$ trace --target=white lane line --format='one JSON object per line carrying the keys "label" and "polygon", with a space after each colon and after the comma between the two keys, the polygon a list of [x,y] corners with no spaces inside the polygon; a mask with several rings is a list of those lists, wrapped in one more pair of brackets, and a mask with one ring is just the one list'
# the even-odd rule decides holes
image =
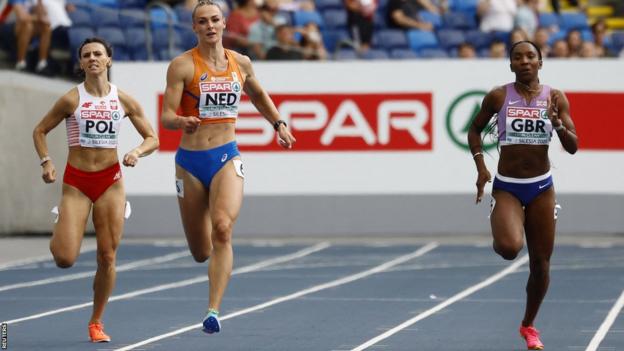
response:
{"label": "white lane line", "polygon": [[[438,243],[430,243],[425,246],[409,254],[401,256],[370,269],[351,275],[318,285],[256,305],[222,316],[219,320],[223,321],[269,307],[284,302],[326,289],[349,283],[383,271],[417,257],[421,256],[437,247]],[[202,324],[198,323],[144,340],[137,343],[114,350],[115,351],[127,351],[164,339],[187,332],[191,330],[200,328]]]}
{"label": "white lane line", "polygon": [[624,306],[624,290],[612,308],[607,315],[605,319],[590,342],[585,351],[596,351],[604,338],[615,321],[618,315]]}
{"label": "white lane line", "polygon": [[[262,269],[271,265],[282,263],[309,255],[315,252],[320,251],[330,246],[326,241],[298,251],[294,253],[269,259],[250,265],[239,268],[232,271],[232,275],[240,274]],[[142,295],[160,291],[182,287],[208,281],[208,277],[205,275],[176,282],[156,286],[144,289],[137,290],[120,295],[113,296],[109,298],[109,302],[127,299]],[[14,324],[25,321],[35,319],[92,306],[92,301],[86,303],[78,304],[37,314],[3,322],[7,324]]]}
{"label": "white lane line", "polygon": [[[75,280],[92,277],[95,275],[95,271],[90,271],[88,272],[84,272],[65,275],[57,277],[33,281],[17,283],[9,285],[0,286],[0,292],[16,289],[30,287]],[[161,256],[130,262],[116,267],[116,272],[122,272],[145,266],[167,262],[191,255],[185,250]]]}
{"label": "white lane line", "polygon": [[[38,263],[48,261],[52,261],[52,257],[51,254],[34,257],[16,260],[0,264],[0,270],[6,270],[14,268],[20,266]],[[81,254],[92,251],[96,250],[96,245],[88,245],[90,246],[85,245],[81,250]]]}
{"label": "white lane line", "polygon": [[487,279],[464,290],[441,303],[420,314],[381,334],[350,350],[353,351],[359,351],[364,350],[373,345],[389,337],[402,330],[411,326],[419,321],[428,317],[436,313],[450,305],[472,294],[477,291],[490,285],[516,270],[521,266],[525,264],[529,259],[528,255],[525,255],[503,270],[491,276]]}

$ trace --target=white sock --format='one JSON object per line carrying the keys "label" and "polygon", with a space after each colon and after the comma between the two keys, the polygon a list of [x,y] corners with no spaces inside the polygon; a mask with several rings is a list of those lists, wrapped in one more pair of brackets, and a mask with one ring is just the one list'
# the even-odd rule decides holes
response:
{"label": "white sock", "polygon": [[41,71],[47,67],[47,60],[40,60],[37,65],[36,67],[36,71]]}
{"label": "white sock", "polygon": [[15,69],[20,70],[25,69],[27,65],[25,60],[20,60],[22,61],[18,61],[15,66]]}

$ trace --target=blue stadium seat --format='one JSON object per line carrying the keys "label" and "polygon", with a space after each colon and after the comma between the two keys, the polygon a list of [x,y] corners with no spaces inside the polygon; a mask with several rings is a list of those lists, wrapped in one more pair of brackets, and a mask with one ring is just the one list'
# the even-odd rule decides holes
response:
{"label": "blue stadium seat", "polygon": [[146,45],[146,34],[144,28],[135,28],[127,28],[125,32],[126,42],[126,46],[129,54],[132,60],[139,61],[148,61],[148,53]]}
{"label": "blue stadium seat", "polygon": [[540,27],[547,27],[558,26],[559,24],[559,19],[556,13],[540,13],[538,22]]}
{"label": "blue stadium seat", "polygon": [[437,58],[448,58],[449,56],[448,52],[446,50],[439,48],[425,48],[419,51],[419,56],[422,58],[426,58],[430,59]]}
{"label": "blue stadium seat", "polygon": [[330,52],[335,52],[338,47],[343,43],[352,43],[351,38],[346,30],[322,30],[321,32],[326,49]]}
{"label": "blue stadium seat", "polygon": [[444,15],[444,27],[452,29],[461,29],[465,30],[472,29],[477,29],[477,22],[475,16],[467,13],[461,12],[449,12]]}
{"label": "blue stadium seat", "polygon": [[373,25],[375,29],[380,30],[378,29],[383,29],[388,27],[386,18],[385,13],[384,13],[377,11],[374,15],[373,21]]}
{"label": "blue stadium seat", "polygon": [[347,15],[345,10],[328,9],[323,12],[323,16],[325,28],[330,29],[346,29],[347,25]]}
{"label": "blue stadium seat", "polygon": [[476,14],[478,4],[479,0],[449,0],[449,9],[452,11],[462,12],[472,14]]}
{"label": "blue stadium seat", "polygon": [[145,8],[147,4],[147,0],[118,0],[120,9],[121,8],[128,9],[134,8],[135,9],[143,9]]}
{"label": "blue stadium seat", "polygon": [[438,14],[432,12],[426,11],[420,11],[418,15],[421,20],[427,22],[432,23],[432,24],[436,29],[442,26],[443,22],[442,21],[442,17]]}
{"label": "blue stadium seat", "polygon": [[192,21],[192,11],[188,9],[181,4],[176,6],[175,6],[174,10],[177,16],[180,23],[191,23]]}
{"label": "blue stadium seat", "polygon": [[70,51],[72,54],[72,60],[76,61],[76,55],[72,53],[77,53],[77,50],[85,39],[88,38],[94,37],[95,35],[94,31],[90,28],[84,27],[72,27],[74,26],[68,28],[68,34],[70,47]]}
{"label": "blue stadium seat", "polygon": [[376,49],[369,49],[361,55],[362,60],[363,59],[372,60],[385,59],[389,59],[389,56],[386,50]]}
{"label": "blue stadium seat", "polygon": [[72,26],[77,27],[92,27],[92,23],[91,14],[90,12],[84,9],[80,8],[76,8],[76,10],[68,13],[69,16],[72,22]]}
{"label": "blue stadium seat", "polygon": [[428,31],[414,30],[409,30],[407,34],[408,40],[409,45],[412,50],[418,52],[422,49],[427,48],[439,48],[439,44],[437,39],[434,33]]}
{"label": "blue stadium seat", "polygon": [[147,15],[144,10],[134,9],[124,9],[119,12],[120,23],[123,28],[132,28],[134,27],[145,28],[145,23],[147,19]]}
{"label": "blue stadium seat", "polygon": [[342,9],[344,12],[344,5],[342,0],[315,0],[315,3],[316,7],[319,11],[323,11],[329,9]]}
{"label": "blue stadium seat", "polygon": [[613,31],[610,37],[610,46],[611,50],[613,50],[615,54],[618,54],[624,47],[624,31]]}
{"label": "blue stadium seat", "polygon": [[295,11],[294,14],[294,26],[304,26],[311,22],[316,23],[319,27],[323,27],[323,20],[319,12],[315,11]]}
{"label": "blue stadium seat", "polygon": [[378,48],[390,49],[401,48],[408,48],[408,43],[406,35],[404,31],[399,29],[385,29],[374,33],[373,38],[373,45]]}
{"label": "blue stadium seat", "polygon": [[101,27],[97,29],[96,35],[104,39],[112,45],[113,49],[113,59],[118,60],[129,60],[130,58],[127,50],[126,39],[124,34],[120,28],[114,27]]}
{"label": "blue stadium seat", "polygon": [[549,45],[552,45],[555,41],[560,40],[565,40],[566,38],[567,32],[563,30],[560,30],[560,31],[553,33],[550,36],[548,42]]}
{"label": "blue stadium seat", "polygon": [[102,7],[94,11],[92,17],[93,28],[119,26],[120,24],[120,20],[119,11],[116,9]]}
{"label": "blue stadium seat", "polygon": [[346,48],[343,48],[335,52],[335,59],[338,60],[352,60],[359,59],[355,50]]}
{"label": "blue stadium seat", "polygon": [[179,25],[176,29],[180,38],[180,48],[184,50],[188,50],[192,48],[197,45],[197,35],[193,32],[192,27]]}
{"label": "blue stadium seat", "polygon": [[158,7],[154,7],[149,10],[149,19],[151,23],[151,29],[162,28],[167,28],[171,22],[173,26],[178,23],[177,17],[174,12],[168,13],[164,8]]}
{"label": "blue stadium seat", "polygon": [[561,13],[559,17],[559,24],[562,30],[568,31],[572,29],[578,29],[580,30],[588,28],[588,20],[586,15],[582,13]]}
{"label": "blue stadium seat", "polygon": [[581,37],[583,41],[594,41],[594,36],[591,30],[589,29],[585,29],[580,31],[581,33]]}
{"label": "blue stadium seat", "polygon": [[390,57],[393,59],[413,59],[418,58],[418,55],[413,51],[409,49],[393,49],[392,51],[391,49]]}
{"label": "blue stadium seat", "polygon": [[179,33],[173,28],[170,34],[169,28],[157,28],[151,32],[153,53],[156,53],[157,57],[161,60],[167,60],[172,58],[177,55],[169,54],[166,55],[162,52],[169,50],[170,39],[172,41],[172,45],[174,50],[181,52],[182,40]]}
{"label": "blue stadium seat", "polygon": [[447,50],[455,48],[461,44],[466,41],[463,31],[459,30],[451,29],[444,29],[438,31],[438,37],[439,43],[441,47]]}
{"label": "blue stadium seat", "polygon": [[90,5],[103,7],[114,8],[119,8],[120,4],[118,0],[89,0]]}
{"label": "blue stadium seat", "polygon": [[465,37],[465,41],[469,43],[474,46],[478,50],[485,48],[489,48],[493,38],[491,34],[483,32],[479,30],[471,30],[464,33]]}

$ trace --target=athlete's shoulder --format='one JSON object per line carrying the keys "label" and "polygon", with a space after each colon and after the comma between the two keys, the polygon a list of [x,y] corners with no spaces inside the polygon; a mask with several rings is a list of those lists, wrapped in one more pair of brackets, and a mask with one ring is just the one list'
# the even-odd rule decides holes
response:
{"label": "athlete's shoulder", "polygon": [[251,59],[246,55],[237,52],[232,50],[228,50],[232,55],[236,61],[240,68],[241,67],[246,70],[251,67]]}
{"label": "athlete's shoulder", "polygon": [[192,54],[192,50],[187,50],[189,51],[184,52],[172,59],[169,65],[168,69],[168,73],[183,78],[190,74],[191,76],[194,72],[194,63]]}

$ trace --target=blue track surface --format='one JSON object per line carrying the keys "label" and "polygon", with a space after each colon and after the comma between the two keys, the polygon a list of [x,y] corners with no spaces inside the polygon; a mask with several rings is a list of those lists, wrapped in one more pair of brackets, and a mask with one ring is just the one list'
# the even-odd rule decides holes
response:
{"label": "blue track surface", "polygon": [[[424,312],[508,267],[512,263],[501,259],[488,247],[464,245],[440,245],[418,257],[406,260],[380,272],[370,273],[346,282],[335,281],[362,272],[418,250],[425,245],[389,243],[385,245],[336,244],[302,257],[254,270],[233,275],[222,305],[222,332],[207,336],[199,327],[136,347],[135,350],[252,350],[318,351],[350,350]],[[72,269],[60,270],[50,261],[12,267],[0,271],[0,320],[11,322],[31,315],[32,319],[8,323],[8,350],[115,350],[201,322],[205,314],[208,290],[206,281],[175,288],[163,288],[162,285],[206,275],[208,265],[195,263],[189,255],[119,272],[113,297],[160,285],[160,290],[109,302],[104,319],[106,331],[114,339],[109,344],[92,344],[87,341],[87,324],[92,307],[85,306],[44,316],[38,314],[91,301],[92,277],[9,289],[2,292],[2,287],[49,278],[56,278],[95,270],[95,252],[86,252]],[[584,351],[624,289],[624,246],[584,247],[572,245],[558,245],[552,258],[551,287],[536,322],[548,350]],[[528,267],[525,263],[513,272],[370,346],[367,350],[454,351],[525,350],[517,331],[523,312]],[[235,269],[294,253],[314,244],[255,245],[246,243],[235,245]],[[118,256],[117,267],[182,251],[186,247],[122,243]],[[624,319],[620,315],[609,329],[598,351],[624,350]],[[233,313],[266,302],[272,305],[229,317]],[[334,285],[325,287],[321,285],[333,281]],[[295,292],[301,296],[287,297]],[[316,291],[305,292],[313,286]]]}

